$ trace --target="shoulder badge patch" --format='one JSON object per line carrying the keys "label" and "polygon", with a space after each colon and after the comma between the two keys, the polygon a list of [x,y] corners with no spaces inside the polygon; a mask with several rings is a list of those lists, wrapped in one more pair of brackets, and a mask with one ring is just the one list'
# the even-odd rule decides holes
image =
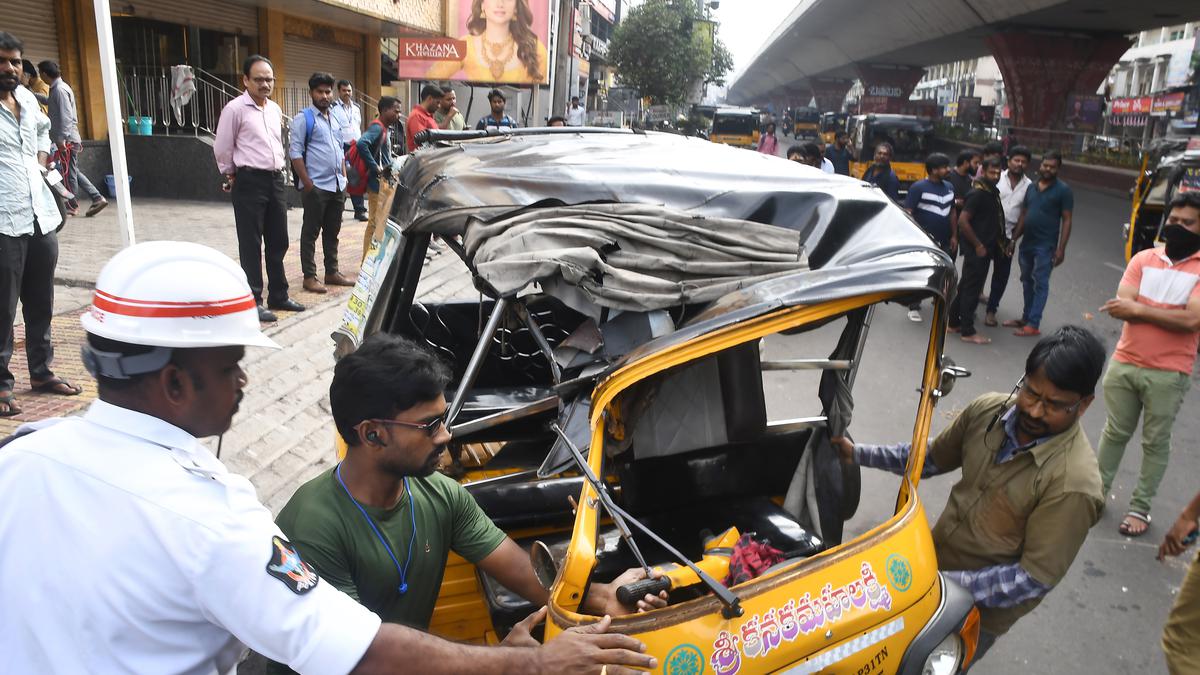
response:
{"label": "shoulder badge patch", "polygon": [[280,581],[290,590],[299,595],[305,594],[316,587],[319,577],[312,567],[302,561],[294,546],[287,541],[278,536],[272,536],[272,555],[266,567],[267,573]]}

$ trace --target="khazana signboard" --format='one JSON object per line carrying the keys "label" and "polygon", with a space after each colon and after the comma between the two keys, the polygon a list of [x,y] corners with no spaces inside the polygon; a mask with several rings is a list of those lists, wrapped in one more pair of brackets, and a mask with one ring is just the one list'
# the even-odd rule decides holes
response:
{"label": "khazana signboard", "polygon": [[508,2],[483,2],[479,0],[447,0],[447,36],[443,38],[401,38],[397,62],[400,79],[423,80],[451,80],[485,84],[545,84],[548,79],[549,0],[515,0]]}

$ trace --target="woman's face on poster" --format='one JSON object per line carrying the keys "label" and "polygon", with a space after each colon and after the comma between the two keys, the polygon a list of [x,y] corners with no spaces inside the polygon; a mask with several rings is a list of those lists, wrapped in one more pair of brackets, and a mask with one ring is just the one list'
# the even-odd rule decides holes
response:
{"label": "woman's face on poster", "polygon": [[517,4],[517,0],[483,0],[482,4],[483,16],[489,23],[506,24],[512,21],[515,17]]}

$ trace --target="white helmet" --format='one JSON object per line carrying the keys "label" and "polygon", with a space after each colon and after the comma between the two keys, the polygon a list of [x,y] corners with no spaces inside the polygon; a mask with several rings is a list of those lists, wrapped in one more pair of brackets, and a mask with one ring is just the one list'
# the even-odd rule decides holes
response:
{"label": "white helmet", "polygon": [[168,348],[191,348],[242,345],[279,348],[278,344],[261,332],[257,312],[257,305],[241,268],[227,256],[209,247],[194,243],[171,241],[153,241],[132,246],[117,253],[100,272],[89,311],[80,318],[87,333],[129,344]]}

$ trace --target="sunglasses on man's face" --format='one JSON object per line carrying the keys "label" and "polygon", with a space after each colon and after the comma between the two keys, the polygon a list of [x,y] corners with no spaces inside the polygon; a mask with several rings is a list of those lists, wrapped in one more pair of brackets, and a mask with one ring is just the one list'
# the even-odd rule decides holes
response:
{"label": "sunglasses on man's face", "polygon": [[385,419],[375,419],[371,421],[383,424],[392,424],[422,430],[428,437],[433,437],[439,431],[441,427],[446,421],[446,415],[443,413],[423,423],[409,422],[397,420]]}

